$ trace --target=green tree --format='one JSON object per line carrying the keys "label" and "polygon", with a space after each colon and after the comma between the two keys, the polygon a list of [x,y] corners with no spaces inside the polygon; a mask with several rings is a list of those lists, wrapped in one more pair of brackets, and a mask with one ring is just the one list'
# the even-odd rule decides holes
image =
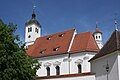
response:
{"label": "green tree", "polygon": [[18,35],[15,35],[16,27],[17,26],[11,23],[8,25],[4,24],[1,19],[0,21],[0,80],[35,80],[36,72],[37,68],[39,68],[39,65],[35,66],[33,65],[38,64],[37,61],[37,60],[30,58],[32,57],[27,56],[27,54],[25,52],[24,46],[19,47],[21,46],[19,46],[19,41],[20,43]]}

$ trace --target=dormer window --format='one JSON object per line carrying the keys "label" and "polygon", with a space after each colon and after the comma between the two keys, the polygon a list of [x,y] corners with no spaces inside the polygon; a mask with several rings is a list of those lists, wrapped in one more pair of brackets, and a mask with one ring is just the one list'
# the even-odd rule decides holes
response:
{"label": "dormer window", "polygon": [[45,39],[49,40],[52,39],[50,38],[52,37],[49,37]]}
{"label": "dormer window", "polygon": [[65,34],[60,34],[59,37],[63,37],[64,35]]}
{"label": "dormer window", "polygon": [[58,51],[59,47],[57,47],[52,50],[54,51]]}
{"label": "dormer window", "polygon": [[46,49],[43,50],[39,52],[42,54],[45,53]]}

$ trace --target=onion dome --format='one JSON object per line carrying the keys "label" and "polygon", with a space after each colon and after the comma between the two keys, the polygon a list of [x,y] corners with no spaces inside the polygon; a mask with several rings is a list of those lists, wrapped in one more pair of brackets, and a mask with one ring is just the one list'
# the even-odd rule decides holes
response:
{"label": "onion dome", "polygon": [[41,27],[40,23],[36,20],[36,16],[34,12],[33,11],[32,18],[25,23],[25,27],[26,26],[33,24],[37,25],[37,26]]}

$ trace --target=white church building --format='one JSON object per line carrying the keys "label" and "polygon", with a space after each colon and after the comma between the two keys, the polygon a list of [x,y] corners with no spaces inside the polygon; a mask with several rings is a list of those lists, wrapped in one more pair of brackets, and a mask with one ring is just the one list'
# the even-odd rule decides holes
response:
{"label": "white church building", "polygon": [[120,55],[119,57],[120,51],[120,32],[117,30],[114,31],[110,38],[104,46],[103,47],[102,38],[102,32],[100,32],[97,25],[94,33],[90,32],[83,32],[77,33],[76,29],[67,30],[65,31],[52,34],[44,36],[41,36],[41,27],[40,23],[36,20],[36,16],[34,12],[33,11],[32,17],[30,20],[25,23],[25,35],[26,51],[28,55],[37,59],[41,65],[40,70],[39,68],[36,74],[38,80],[59,80],[63,79],[68,80],[120,80],[120,64]]}

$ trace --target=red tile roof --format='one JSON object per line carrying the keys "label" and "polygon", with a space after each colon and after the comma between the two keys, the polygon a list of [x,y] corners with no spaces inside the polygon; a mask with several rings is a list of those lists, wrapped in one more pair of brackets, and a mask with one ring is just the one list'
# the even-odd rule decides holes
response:
{"label": "red tile roof", "polygon": [[113,52],[119,50],[120,52],[120,31],[115,30],[112,34],[110,38],[103,47],[98,54],[97,54],[89,61],[92,61],[99,58],[112,53]]}
{"label": "red tile roof", "polygon": [[[53,34],[41,37],[36,39],[35,43],[32,45],[28,46],[28,49],[26,51],[29,56],[36,57],[42,57],[54,55],[63,54],[68,53],[68,50],[70,46],[71,42],[72,44],[71,49],[70,48],[70,53],[73,53],[87,51],[95,52],[99,51],[99,49],[96,43],[94,38],[93,37],[91,32],[86,32],[80,33],[75,35],[75,36],[74,38],[75,31],[75,29],[71,29],[73,30],[69,30],[62,32],[60,32]],[[72,39],[73,39],[73,43],[72,43]]]}
{"label": "red tile roof", "polygon": [[71,48],[70,53],[80,52],[87,51],[93,51],[98,52],[99,50],[99,49],[94,38],[93,37],[92,33],[90,32],[82,32],[84,33],[80,33],[76,35],[74,40],[73,43],[72,47]]}
{"label": "red tile roof", "polygon": [[42,37],[36,39],[35,43],[31,46],[29,46],[27,50],[26,50],[28,55],[34,57],[40,57],[53,55],[67,53],[68,49],[72,39],[73,35],[75,31],[75,29],[71,29],[73,30],[68,30],[66,31],[53,34]]}

